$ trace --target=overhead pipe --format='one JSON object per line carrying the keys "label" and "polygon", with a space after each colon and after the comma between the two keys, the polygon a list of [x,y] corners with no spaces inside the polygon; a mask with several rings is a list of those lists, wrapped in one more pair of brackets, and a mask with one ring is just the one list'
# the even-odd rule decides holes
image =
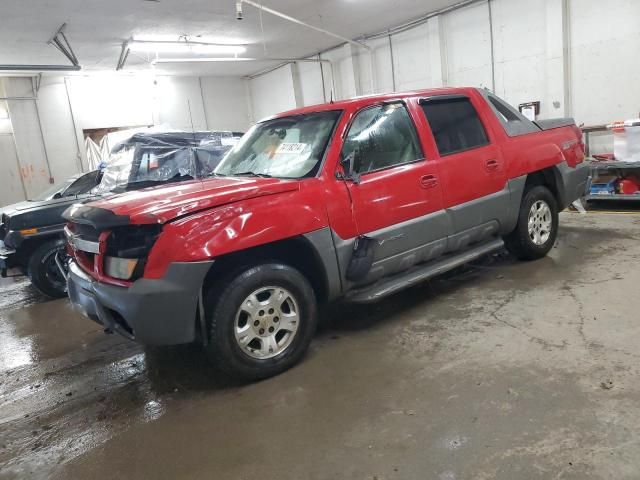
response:
{"label": "overhead pipe", "polygon": [[291,22],[341,40],[342,41],[367,50],[371,50],[371,47],[361,42],[343,36],[317,26],[308,23],[293,17],[271,8],[265,6],[252,0],[239,0],[237,3],[237,18],[241,19],[242,15],[241,10],[241,5],[244,3],[248,4],[265,12],[284,19]]}
{"label": "overhead pipe", "polygon": [[36,100],[36,98],[34,97],[28,97],[22,96],[20,97],[0,97],[0,100],[6,101],[23,100]]}
{"label": "overhead pipe", "polygon": [[29,64],[25,65],[9,64],[0,64],[0,71],[22,72],[37,71],[35,72],[52,71],[77,71],[81,70],[78,60],[71,46],[64,33],[67,23],[63,23],[47,43],[53,46],[63,54],[71,63],[71,65],[43,65]]}
{"label": "overhead pipe", "polygon": [[32,65],[0,64],[0,71],[65,71],[77,71],[81,70],[81,66],[77,65]]}

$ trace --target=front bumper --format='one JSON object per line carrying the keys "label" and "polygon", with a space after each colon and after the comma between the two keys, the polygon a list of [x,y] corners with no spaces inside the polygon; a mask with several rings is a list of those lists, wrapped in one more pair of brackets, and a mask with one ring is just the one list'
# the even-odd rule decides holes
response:
{"label": "front bumper", "polygon": [[89,318],[104,326],[107,333],[116,332],[139,343],[153,345],[169,345],[193,342],[196,338],[196,315],[202,284],[213,261],[186,263],[172,263],[164,278],[155,280],[142,278],[136,281],[129,287],[121,287],[98,282],[87,274],[73,260],[69,263],[68,286],[69,297],[73,305]]}
{"label": "front bumper", "polygon": [[8,271],[19,266],[16,255],[16,250],[9,248],[5,246],[3,241],[0,241],[0,276],[6,277]]}

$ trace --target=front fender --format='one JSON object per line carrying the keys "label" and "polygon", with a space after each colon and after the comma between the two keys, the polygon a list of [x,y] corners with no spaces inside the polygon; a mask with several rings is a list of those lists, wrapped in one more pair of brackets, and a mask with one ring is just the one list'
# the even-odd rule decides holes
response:
{"label": "front fender", "polygon": [[294,191],[275,195],[256,198],[208,210],[165,224],[161,234],[150,252],[144,274],[144,278],[161,278],[171,262],[191,262],[207,260],[223,255],[305,234],[328,226],[326,211],[316,196]]}

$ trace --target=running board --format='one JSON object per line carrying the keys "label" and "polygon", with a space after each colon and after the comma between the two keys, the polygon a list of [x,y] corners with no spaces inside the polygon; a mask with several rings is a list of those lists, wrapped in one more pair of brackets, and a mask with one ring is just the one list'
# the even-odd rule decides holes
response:
{"label": "running board", "polygon": [[441,260],[421,266],[415,267],[404,273],[401,273],[388,278],[384,278],[373,284],[347,293],[346,300],[357,303],[367,303],[374,302],[392,294],[467,263],[486,254],[490,253],[503,247],[505,242],[500,238],[498,238],[474,247],[459,254],[455,254]]}

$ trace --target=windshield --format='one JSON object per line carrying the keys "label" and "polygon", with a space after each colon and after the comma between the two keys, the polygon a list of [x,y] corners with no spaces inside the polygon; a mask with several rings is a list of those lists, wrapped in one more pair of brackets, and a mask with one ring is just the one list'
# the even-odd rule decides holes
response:
{"label": "windshield", "polygon": [[246,175],[269,176],[285,178],[299,178],[316,175],[328,144],[331,134],[340,115],[341,111],[326,111],[269,120],[255,125],[226,156],[215,170],[215,174],[226,176],[242,176]]}
{"label": "windshield", "polygon": [[55,194],[63,191],[67,188],[78,178],[73,177],[66,180],[51,187],[40,194],[29,200],[34,202],[41,201],[45,201],[50,200],[54,198]]}

